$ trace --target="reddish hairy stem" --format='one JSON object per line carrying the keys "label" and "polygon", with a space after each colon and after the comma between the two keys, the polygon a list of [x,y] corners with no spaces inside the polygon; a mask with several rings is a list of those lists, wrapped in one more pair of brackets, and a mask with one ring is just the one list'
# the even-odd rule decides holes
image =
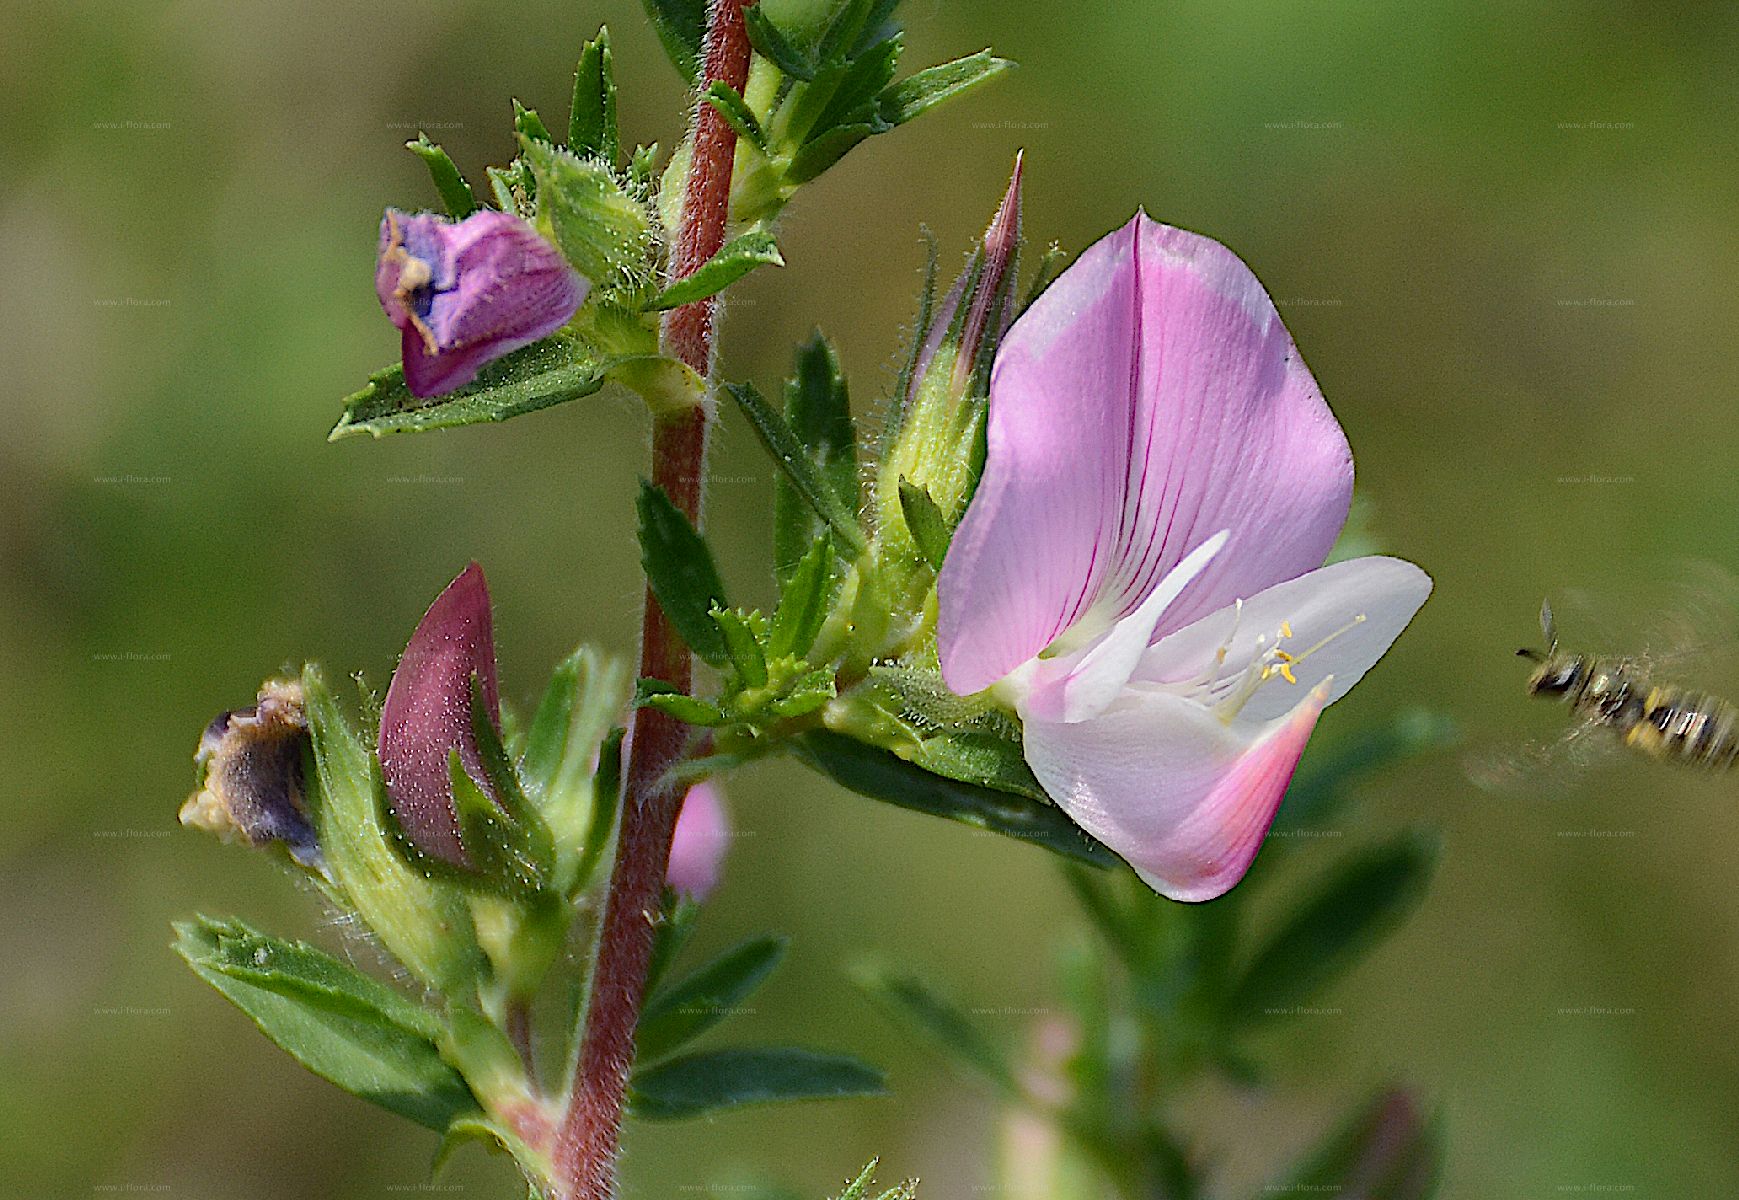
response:
{"label": "reddish hairy stem", "polygon": [[[607,1200],[615,1194],[615,1170],[623,1097],[634,1059],[634,1038],[682,789],[664,784],[664,776],[685,751],[686,727],[657,711],[642,709],[631,715],[625,753],[622,816],[578,1062],[555,1147],[555,1183],[561,1200]],[[697,100],[692,154],[669,276],[676,280],[689,274],[717,253],[725,237],[736,134],[711,105]],[[657,421],[654,429],[652,479],[682,512],[699,525],[708,427],[708,410],[699,407]],[[743,0],[711,0],[703,82],[722,81],[741,91],[746,84],[750,51],[741,13]],[[648,590],[644,603],[640,674],[689,690],[693,679],[691,654]],[[663,349],[711,382],[714,304],[710,298],[674,310],[664,319]]]}

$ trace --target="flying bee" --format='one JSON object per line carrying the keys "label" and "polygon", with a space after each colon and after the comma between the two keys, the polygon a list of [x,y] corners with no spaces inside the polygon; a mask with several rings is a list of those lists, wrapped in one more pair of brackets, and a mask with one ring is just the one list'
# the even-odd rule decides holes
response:
{"label": "flying bee", "polygon": [[1607,728],[1632,750],[1657,759],[1679,762],[1711,770],[1731,768],[1739,758],[1739,708],[1716,695],[1656,682],[1639,660],[1609,656],[1561,653],[1550,605],[1542,604],[1541,624],[1546,650],[1520,649],[1517,654],[1538,664],[1527,684],[1530,695],[1564,700],[1589,728]]}

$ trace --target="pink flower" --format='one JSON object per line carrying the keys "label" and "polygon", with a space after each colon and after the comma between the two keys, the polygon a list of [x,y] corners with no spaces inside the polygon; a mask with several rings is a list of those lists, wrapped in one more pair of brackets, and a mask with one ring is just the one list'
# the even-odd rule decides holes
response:
{"label": "pink flower", "polygon": [[388,209],[382,220],[376,278],[377,295],[388,316],[402,331],[402,359],[406,384],[415,397],[444,394],[472,381],[484,364],[551,334],[572,318],[590,287],[553,246],[517,216],[484,208],[455,223],[429,213],[407,214]]}
{"label": "pink flower", "polygon": [[1321,566],[1345,519],[1353,486],[1350,448],[1264,289],[1244,263],[1215,241],[1138,216],[1088,249],[1009,329],[993,366],[985,473],[939,573],[939,648],[944,681],[963,696],[990,688],[1022,716],[1025,758],[1050,796],[1084,829],[1122,855],[1152,888],[1177,900],[1209,900],[1234,886],[1254,859],[1322,708],[1344,694],[1388,648],[1429,594],[1430,579],[1413,564],[1378,556]]}
{"label": "pink flower", "polygon": [[421,852],[460,868],[472,866],[461,837],[450,772],[450,753],[456,750],[466,775],[487,795],[498,800],[485,769],[471,717],[471,679],[475,674],[491,720],[499,730],[499,698],[489,593],[480,567],[473,562],[437,597],[415,629],[395,671],[383,704],[377,747],[387,801],[405,837]]}
{"label": "pink flower", "polygon": [[684,799],[673,835],[666,880],[673,889],[697,900],[704,900],[717,886],[730,837],[729,821],[718,788],[709,781],[692,786]]}

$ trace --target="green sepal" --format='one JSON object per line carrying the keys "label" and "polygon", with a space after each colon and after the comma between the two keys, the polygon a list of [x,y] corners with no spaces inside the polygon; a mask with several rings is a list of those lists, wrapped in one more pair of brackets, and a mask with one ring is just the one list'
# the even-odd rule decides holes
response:
{"label": "green sepal", "polygon": [[816,539],[785,578],[767,642],[767,653],[770,658],[801,657],[809,652],[826,618],[833,594],[835,553],[831,538]]}
{"label": "green sepal", "polygon": [[1018,1098],[1023,1092],[1005,1053],[991,1042],[960,1008],[914,976],[880,963],[868,962],[859,964],[851,974],[856,985],[891,1018],[930,1042],[950,1059],[993,1084],[1007,1098]]}
{"label": "green sepal", "polygon": [[[879,1166],[879,1160],[872,1160],[847,1186],[835,1200],[871,1200],[868,1189],[875,1183],[875,1173]],[[908,1181],[877,1194],[873,1200],[917,1200],[916,1182]]]}
{"label": "green sepal", "polygon": [[899,481],[898,492],[902,515],[913,542],[920,554],[933,570],[939,573],[953,534],[947,520],[927,490],[902,477]]}
{"label": "green sepal", "polygon": [[727,606],[724,591],[708,544],[685,515],[679,511],[660,487],[643,480],[637,503],[642,563],[649,585],[665,615],[693,652],[715,667],[725,667],[730,659],[723,635],[710,613]]}
{"label": "green sepal", "polygon": [[614,167],[620,157],[620,145],[617,110],[617,89],[613,74],[612,54],[607,26],[601,27],[597,37],[585,44],[577,64],[568,135],[568,149],[580,157],[595,156]]}
{"label": "green sepal", "polygon": [[694,83],[699,77],[707,16],[707,0],[642,0],[643,5],[671,62],[689,83]]}
{"label": "green sepal", "polygon": [[1013,67],[1014,62],[996,57],[987,49],[975,54],[922,70],[891,86],[877,99],[876,114],[891,127],[897,127]]}
{"label": "green sepal", "polygon": [[793,1047],[726,1048],[667,1059],[634,1072],[629,1092],[630,1111],[644,1120],[670,1120],[699,1116],[748,1104],[877,1096],[887,1094],[883,1072],[853,1057]]}
{"label": "green sepal", "polygon": [[455,1117],[477,1111],[477,1103],[462,1076],[444,1061],[435,1042],[440,1023],[433,1014],[353,968],[305,943],[281,941],[236,922],[201,917],[176,924],[176,949],[198,975],[238,1007],[273,1041],[309,1070],[353,1094],[435,1130],[444,1130]]}
{"label": "green sepal", "polygon": [[690,274],[671,283],[652,300],[648,307],[655,310],[666,310],[707,298],[722,291],[760,265],[784,266],[785,262],[769,229],[756,225],[724,244],[715,255]]}
{"label": "green sepal", "polygon": [[437,1175],[445,1168],[459,1148],[469,1141],[483,1142],[488,1148],[508,1153],[520,1167],[528,1181],[541,1181],[544,1186],[532,1182],[528,1200],[544,1200],[548,1181],[553,1173],[553,1165],[548,1158],[535,1150],[504,1123],[480,1113],[461,1115],[450,1122],[434,1155],[432,1173]]}
{"label": "green sepal", "polygon": [[329,434],[330,442],[361,434],[373,437],[498,422],[592,395],[602,388],[612,370],[628,359],[601,355],[580,339],[558,334],[511,353],[484,366],[471,384],[437,397],[421,398],[412,394],[404,381],[402,366],[397,363],[374,374],[364,388],[344,399],[342,416]]}
{"label": "green sepal", "polygon": [[637,145],[630,157],[628,171],[630,185],[643,192],[651,187],[655,174],[657,156],[660,148],[657,141],[646,145]]}
{"label": "green sepal", "polygon": [[637,708],[651,708],[686,724],[703,727],[717,727],[728,723],[729,718],[718,706],[706,700],[688,695],[665,681],[647,678],[637,680],[633,704]]}
{"label": "green sepal", "polygon": [[793,750],[801,760],[853,792],[915,811],[931,814],[1035,844],[1062,856],[1097,866],[1110,867],[1119,861],[1113,853],[1077,827],[1062,811],[1046,801],[942,777],[884,750],[830,730],[810,730],[793,739]]}
{"label": "green sepal", "polygon": [[312,745],[310,814],[336,886],[384,947],[420,981],[432,989],[457,995],[483,966],[463,894],[407,864],[383,815],[388,811],[378,763],[371,748],[364,744],[338,706],[316,667],[308,666],[301,675]]}
{"label": "green sepal", "polygon": [[726,384],[726,389],[747,417],[767,450],[798,494],[829,527],[854,559],[866,551],[867,541],[853,509],[846,504],[791,424],[772,407],[752,384]]}
{"label": "green sepal", "polygon": [[601,750],[626,696],[626,673],[621,665],[583,646],[557,666],[527,730],[519,769],[528,797],[548,825],[556,852],[555,888],[568,896],[589,882],[585,864],[596,861],[611,831],[615,801],[614,791],[593,767],[602,764]]}
{"label": "green sepal", "polygon": [[465,1077],[470,1089],[493,1112],[511,1111],[529,1102],[533,1093],[519,1054],[502,1030],[475,1008],[465,1003],[451,1003],[448,1010],[448,1027],[441,1040],[442,1055]]}
{"label": "green sepal", "polygon": [[519,100],[513,99],[515,117],[514,126],[517,133],[523,137],[554,146],[555,140],[537,112],[524,106]]}
{"label": "green sepal", "polygon": [[548,845],[541,845],[533,834],[509,815],[469,777],[455,748],[448,753],[449,776],[461,840],[472,865],[470,870],[421,859],[430,871],[463,886],[515,899],[526,898],[550,887],[553,862],[538,853]]}
{"label": "green sepal", "polygon": [[502,834],[505,847],[512,857],[511,876],[526,885],[528,892],[548,889],[554,881],[556,855],[553,836],[537,808],[530,803],[494,724],[478,676],[474,673],[470,680],[471,725],[483,770],[494,790],[494,806],[498,815],[491,826]]}
{"label": "green sepal", "polygon": [[1442,1133],[1439,1120],[1418,1114],[1409,1095],[1397,1088],[1381,1091],[1353,1112],[1282,1182],[1263,1188],[1264,1194],[1320,1194],[1353,1193],[1368,1200],[1429,1200],[1438,1190],[1442,1165]]}
{"label": "green sepal", "polygon": [[766,705],[766,711],[774,717],[782,719],[794,719],[819,710],[836,697],[836,683],[834,670],[829,667],[813,669],[786,684],[779,699],[771,701]]}
{"label": "green sepal", "polygon": [[1013,315],[1017,316],[1029,308],[1059,274],[1067,261],[1067,255],[1056,242],[1051,242],[1042,253],[1033,268],[1031,280],[1018,308]]}
{"label": "green sepal", "polygon": [[644,204],[624,189],[611,168],[597,158],[582,158],[539,139],[521,135],[522,156],[537,180],[536,229],[555,244],[578,272],[603,291],[638,295],[651,277],[654,239],[651,218]]}
{"label": "green sepal", "polygon": [[729,659],[741,688],[763,688],[769,680],[767,656],[761,640],[766,635],[766,621],[759,614],[730,609],[715,609],[711,615],[724,640]]}
{"label": "green sepal", "polygon": [[1422,898],[1436,866],[1438,846],[1434,837],[1414,830],[1375,848],[1354,852],[1337,865],[1304,903],[1291,905],[1288,916],[1258,949],[1229,995],[1224,1010],[1227,1022],[1246,1027],[1286,1015],[1353,964],[1373,944],[1394,929]]}
{"label": "green sepal", "polygon": [[639,1058],[649,1063],[664,1057],[721,1022],[770,975],[786,952],[787,938],[768,935],[746,941],[652,996],[641,1011],[636,1031]]}
{"label": "green sepal", "polygon": [[445,150],[430,140],[425,133],[419,132],[417,140],[406,142],[406,147],[424,161],[449,216],[456,220],[462,220],[481,207],[470,186]]}
{"label": "green sepal", "polygon": [[756,116],[738,91],[723,81],[715,81],[708,86],[702,97],[732,126],[741,138],[746,139],[763,154],[770,157],[773,152],[765,132]]}

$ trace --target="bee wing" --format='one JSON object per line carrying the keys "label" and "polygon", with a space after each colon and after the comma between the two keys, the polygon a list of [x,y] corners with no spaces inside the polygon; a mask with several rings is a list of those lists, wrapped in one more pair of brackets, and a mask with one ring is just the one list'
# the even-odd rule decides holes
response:
{"label": "bee wing", "polygon": [[1660,590],[1661,596],[1643,627],[1639,660],[1654,677],[1729,691],[1739,674],[1739,578],[1722,566],[1706,560],[1686,560],[1674,564]]}
{"label": "bee wing", "polygon": [[1582,773],[1616,752],[1616,740],[1606,736],[1589,736],[1600,730],[1597,722],[1591,719],[1578,720],[1555,738],[1469,751],[1463,758],[1463,770],[1469,780],[1484,791],[1503,794],[1559,795],[1569,792]]}

